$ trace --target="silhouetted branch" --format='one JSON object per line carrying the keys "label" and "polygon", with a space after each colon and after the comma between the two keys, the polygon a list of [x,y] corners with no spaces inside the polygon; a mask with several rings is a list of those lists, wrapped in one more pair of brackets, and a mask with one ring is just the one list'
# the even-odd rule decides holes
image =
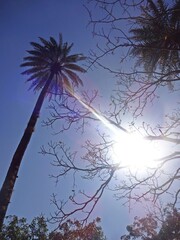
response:
{"label": "silhouetted branch", "polygon": [[[63,142],[51,143],[46,147],[42,147],[41,152],[52,160],[52,165],[56,167],[56,174],[52,174],[56,184],[60,184],[62,179],[68,176],[72,176],[72,190],[69,194],[68,199],[58,201],[58,196],[54,195],[52,200],[57,210],[52,216],[51,221],[58,222],[64,221],[72,215],[82,212],[82,221],[86,222],[106,189],[111,190],[115,198],[121,200],[123,204],[127,204],[131,207],[132,201],[143,202],[155,202],[160,199],[170,198],[174,206],[179,204],[179,189],[180,171],[179,166],[180,154],[179,150],[180,138],[180,121],[178,96],[180,76],[180,70],[174,66],[165,71],[158,67],[153,71],[145,70],[132,59],[131,48],[146,48],[141,44],[137,44],[131,37],[129,31],[136,25],[138,21],[142,21],[143,16],[139,16],[141,6],[147,6],[147,1],[90,0],[86,8],[89,14],[93,35],[101,40],[96,49],[90,52],[88,67],[99,67],[103,71],[107,71],[117,78],[117,83],[108,105],[103,109],[99,104],[97,109],[98,96],[97,92],[83,93],[81,97],[75,95],[66,97],[60,102],[55,100],[50,107],[51,115],[44,124],[53,128],[57,132],[63,132],[71,129],[73,125],[84,134],[77,149],[73,152]],[[118,162],[113,159],[114,146],[118,141],[119,136],[131,136],[138,133],[145,140],[150,143],[154,143],[161,147],[163,153],[154,160],[157,165],[146,167],[143,172],[126,164],[126,156],[121,156]],[[154,105],[151,118],[148,123],[146,116],[152,106],[162,96],[162,106]],[[159,47],[151,45],[148,49],[164,51],[177,51],[178,48],[171,49],[164,46]],[[131,153],[133,147],[130,143],[126,150]],[[133,154],[131,157],[136,164],[138,160]],[[173,106],[166,110],[166,102],[168,107],[173,101]],[[149,151],[144,158],[144,162],[148,160]],[[90,189],[83,183],[92,184]],[[63,120],[63,124],[59,124],[59,120]],[[144,151],[143,146],[138,151]],[[95,11],[102,11],[100,15]]]}

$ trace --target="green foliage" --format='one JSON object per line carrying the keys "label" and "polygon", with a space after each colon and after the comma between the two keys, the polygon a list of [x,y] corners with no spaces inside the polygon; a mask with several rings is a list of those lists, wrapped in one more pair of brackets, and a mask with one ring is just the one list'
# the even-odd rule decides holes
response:
{"label": "green foliage", "polygon": [[43,216],[35,217],[29,225],[25,218],[19,218],[16,216],[7,216],[7,223],[3,225],[2,233],[0,233],[0,239],[3,240],[107,240],[103,233],[102,228],[98,225],[100,221],[100,218],[98,218],[83,227],[78,220],[74,221],[69,219],[65,222],[59,227],[58,231],[53,231],[49,233],[47,226],[46,220]]}
{"label": "green foliage", "polygon": [[26,219],[24,218],[19,218],[16,216],[8,216],[7,218],[7,222],[6,226],[4,223],[2,230],[2,231],[0,234],[0,239],[3,240],[29,240],[33,239],[33,240],[37,239],[42,240],[47,240],[47,231],[48,231],[45,219],[43,216],[37,217],[32,220],[31,224],[28,224]]}
{"label": "green foliage", "polygon": [[163,218],[161,219],[157,216],[153,214],[147,214],[145,217],[141,218],[136,217],[133,224],[132,225],[128,225],[127,228],[128,234],[121,237],[122,240],[136,240],[134,239],[143,240],[172,240],[170,239],[179,240],[180,238],[180,213],[177,209],[173,209],[173,208],[168,207],[163,210]]}
{"label": "green foliage", "polygon": [[100,221],[100,220],[98,217],[97,219],[87,225],[83,227],[80,223],[79,221],[73,221],[69,219],[64,223],[61,226],[58,232],[54,232],[50,233],[49,238],[55,240],[61,240],[59,239],[66,240],[72,240],[70,239],[77,240],[106,240],[106,238],[103,233],[101,227],[97,225]]}
{"label": "green foliage", "polygon": [[38,90],[44,87],[51,73],[53,77],[50,85],[47,94],[51,95],[54,94],[62,94],[64,88],[67,90],[72,90],[72,86],[76,86],[83,85],[82,81],[76,72],[84,73],[86,71],[81,67],[76,64],[76,63],[85,59],[85,57],[81,54],[75,54],[69,55],[72,48],[73,44],[68,44],[67,42],[63,43],[62,35],[60,33],[59,37],[59,41],[56,41],[52,36],[48,41],[41,37],[39,38],[41,43],[31,42],[32,50],[27,51],[30,55],[24,58],[25,62],[20,65],[23,67],[28,67],[28,69],[21,73],[29,76],[27,80],[31,82],[30,89]]}
{"label": "green foliage", "polygon": [[48,231],[47,225],[44,217],[42,216],[41,216],[39,217],[34,218],[29,226],[31,232],[31,236],[32,236],[34,240],[36,236],[38,239],[45,240],[47,239],[47,235]]}

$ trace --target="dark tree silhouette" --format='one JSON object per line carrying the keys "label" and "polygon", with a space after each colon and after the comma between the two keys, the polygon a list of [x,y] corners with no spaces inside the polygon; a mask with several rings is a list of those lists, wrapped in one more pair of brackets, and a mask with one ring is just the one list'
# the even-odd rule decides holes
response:
{"label": "dark tree silhouette", "polygon": [[7,220],[6,224],[3,224],[2,232],[0,234],[0,239],[3,240],[11,239],[14,240],[30,240],[34,239],[45,240],[98,240],[107,240],[100,225],[100,218],[97,218],[91,222],[89,222],[86,226],[82,226],[78,220],[73,220],[69,219],[65,222],[56,230],[52,231],[48,230],[48,224],[44,216],[35,217],[29,224],[26,218],[19,218],[16,216],[8,216],[6,220]]}
{"label": "dark tree silhouette", "polygon": [[180,2],[176,1],[173,6],[169,7],[164,0],[159,0],[156,4],[153,0],[148,0],[148,5],[145,7],[141,7],[143,17],[139,17],[135,22],[137,25],[137,27],[133,27],[130,31],[132,35],[131,38],[135,44],[129,53],[133,55],[133,57],[137,57],[137,65],[142,65],[146,71],[151,73],[155,71],[158,67],[163,71],[161,72],[169,73],[173,71],[179,70],[180,66],[179,58],[180,40],[180,23],[179,25],[180,17]]}
{"label": "dark tree silhouette", "polygon": [[135,217],[133,224],[126,227],[128,234],[121,236],[121,240],[136,240],[134,239],[141,240],[171,240],[169,239],[178,240],[180,237],[180,212],[176,209],[172,209],[171,207],[167,207],[161,211],[161,214],[157,214],[151,213],[148,214],[144,217]]}
{"label": "dark tree silhouette", "polygon": [[24,67],[28,67],[28,69],[22,73],[29,76],[27,80],[31,82],[30,90],[31,88],[35,91],[41,90],[40,94],[38,98],[33,111],[26,128],[24,133],[16,150],[13,157],[8,171],[0,192],[0,229],[1,229],[3,222],[11,197],[14,187],[15,182],[17,177],[19,168],[24,154],[32,135],[35,126],[40,113],[41,108],[44,100],[47,95],[51,97],[58,94],[62,95],[64,90],[68,92],[72,92],[73,87],[77,86],[84,84],[80,78],[76,73],[77,72],[83,73],[86,71],[75,63],[85,59],[85,57],[81,54],[76,54],[70,55],[73,44],[63,43],[62,35],[60,33],[58,41],[51,37],[48,41],[40,37],[41,44],[34,42],[30,42],[34,50],[27,51],[30,55],[24,58],[25,62],[20,66]]}

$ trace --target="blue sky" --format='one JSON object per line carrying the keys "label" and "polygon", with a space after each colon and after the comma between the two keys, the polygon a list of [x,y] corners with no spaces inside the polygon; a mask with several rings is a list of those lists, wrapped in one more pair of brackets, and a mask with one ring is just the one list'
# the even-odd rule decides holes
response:
{"label": "blue sky", "polygon": [[[0,3],[0,44],[1,48],[0,63],[1,76],[0,85],[1,92],[0,96],[1,108],[1,126],[0,149],[0,184],[3,181],[13,154],[25,128],[30,115],[36,101],[38,95],[26,90],[30,87],[25,82],[26,78],[21,75],[22,70],[19,66],[22,62],[27,50],[30,48],[29,42],[34,41],[38,41],[38,37],[49,38],[49,35],[57,38],[60,31],[63,35],[63,40],[74,43],[74,52],[87,55],[89,51],[95,44],[89,27],[87,29],[88,17],[83,5],[85,1],[77,0],[33,0],[29,1],[19,0],[2,0]],[[41,128],[41,122],[47,115],[46,104],[44,104],[40,120],[37,125],[35,132],[28,147],[21,166],[18,180],[16,184],[11,203],[8,210],[8,214],[13,214],[30,219],[42,213],[47,216],[54,209],[50,202],[50,197],[53,192],[60,191],[62,195],[66,193],[66,186],[59,190],[49,176],[53,171],[49,161],[44,159],[39,153],[41,145],[46,144],[52,138],[51,129]],[[107,192],[95,210],[93,217],[102,217],[102,226],[105,233],[109,239],[114,240],[119,238],[125,231],[125,226],[133,220],[127,209],[122,207],[120,202],[115,201],[110,193]],[[85,78],[88,89],[95,88],[100,89],[102,94],[106,90],[109,80],[107,76],[98,71],[88,73]],[[75,140],[69,137],[72,145]],[[67,181],[67,188],[69,183]]]}

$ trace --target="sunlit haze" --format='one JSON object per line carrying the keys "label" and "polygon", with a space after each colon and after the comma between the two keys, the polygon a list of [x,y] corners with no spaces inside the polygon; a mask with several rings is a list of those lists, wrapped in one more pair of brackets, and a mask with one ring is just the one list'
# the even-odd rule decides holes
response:
{"label": "sunlit haze", "polygon": [[[115,134],[115,139],[112,139],[116,142],[113,146],[112,156],[112,160],[113,162],[121,165],[121,166],[129,168],[131,170],[137,170],[142,171],[147,169],[148,168],[157,168],[159,163],[158,159],[162,157],[163,152],[159,145],[158,146],[153,142],[145,139],[138,133],[134,133],[132,134],[125,132],[125,129],[119,129],[112,124],[103,116],[95,109],[91,106],[89,106],[84,102],[83,102],[77,94],[73,94],[84,107],[90,111],[96,117],[100,120],[102,124]],[[119,132],[118,134],[116,133]]]}
{"label": "sunlit haze", "polygon": [[113,159],[116,163],[120,163],[122,166],[126,166],[132,170],[144,170],[148,168],[156,168],[158,165],[159,161],[156,160],[161,157],[162,157],[162,151],[159,146],[155,145],[155,143],[144,139],[140,134],[126,134],[122,132],[117,137],[116,135],[115,143],[113,147]]}

